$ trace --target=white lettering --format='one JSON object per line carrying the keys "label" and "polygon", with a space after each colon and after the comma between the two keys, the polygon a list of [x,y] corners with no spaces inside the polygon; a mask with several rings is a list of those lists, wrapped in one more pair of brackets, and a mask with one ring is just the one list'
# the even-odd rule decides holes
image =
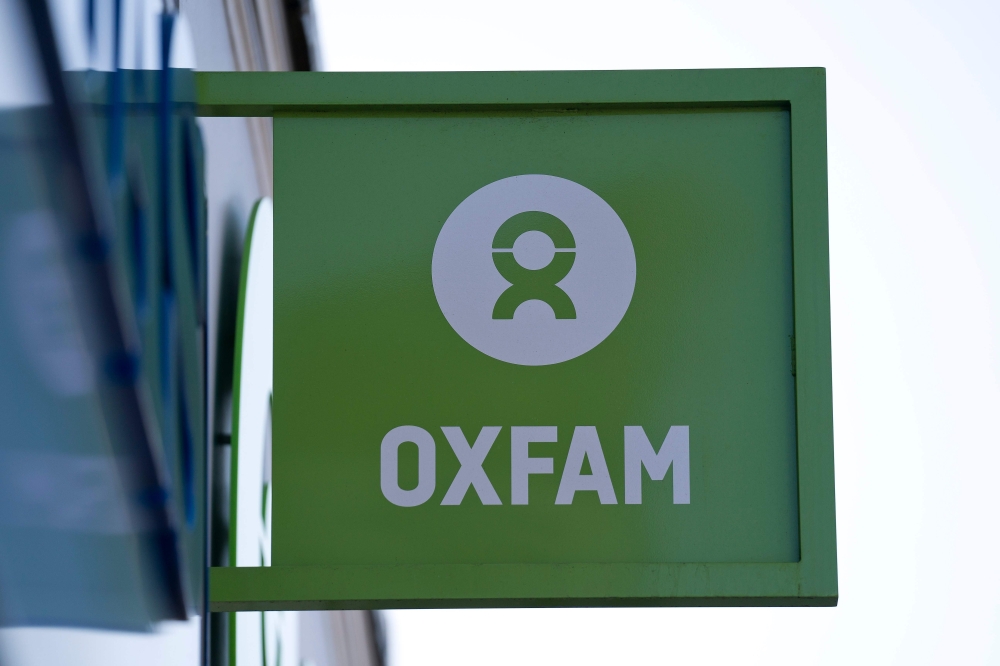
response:
{"label": "white lettering", "polygon": [[[390,431],[383,439],[381,445],[381,487],[383,495],[393,504],[404,507],[412,507],[425,503],[433,494],[436,484],[435,441],[429,432],[416,426],[399,426]],[[398,484],[398,449],[402,443],[415,443],[418,448],[418,484],[413,490],[403,490]]]}
{"label": "white lettering", "polygon": [[[576,491],[596,491],[601,504],[617,504],[617,500],[598,435],[596,427],[590,426],[577,426],[575,429],[555,502],[557,504],[572,504]],[[589,459],[592,474],[585,475],[581,474],[584,458]]]}
{"label": "white lettering", "polygon": [[471,448],[459,427],[442,427],[441,429],[459,461],[461,466],[441,503],[443,505],[460,505],[471,485],[474,489],[483,505],[501,505],[501,501],[484,470],[482,464],[501,430],[501,427],[483,427]]}
{"label": "white lettering", "polygon": [[511,504],[518,505],[527,505],[529,496],[528,487],[529,474],[553,474],[553,458],[529,458],[529,443],[557,442],[557,426],[536,426],[534,427],[511,427]]}
{"label": "white lettering", "polygon": [[654,452],[649,440],[641,426],[625,426],[625,504],[642,504],[642,468],[645,467],[651,480],[658,481],[664,478],[668,469],[673,464],[673,504],[690,504],[689,444],[689,426],[671,426],[658,453]]}

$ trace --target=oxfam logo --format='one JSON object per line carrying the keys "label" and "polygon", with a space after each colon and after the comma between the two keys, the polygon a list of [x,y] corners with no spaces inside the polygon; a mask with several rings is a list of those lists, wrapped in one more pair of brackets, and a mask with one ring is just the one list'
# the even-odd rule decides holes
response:
{"label": "oxfam logo", "polygon": [[437,301],[448,322],[466,342],[491,357],[514,364],[534,366],[555,364],[572,359],[596,347],[616,328],[630,305],[635,283],[636,269],[634,250],[626,228],[614,210],[594,192],[572,181],[548,175],[523,175],[498,180],[474,192],[450,214],[437,238],[432,261],[432,280]]}
{"label": "oxfam logo", "polygon": [[502,224],[493,241],[493,261],[498,271],[511,285],[497,300],[493,310],[493,319],[513,319],[518,307],[529,300],[539,300],[549,305],[556,319],[575,319],[576,313],[572,300],[558,285],[569,273],[575,261],[573,234],[562,221],[552,215],[536,211],[530,211],[515,215]]}

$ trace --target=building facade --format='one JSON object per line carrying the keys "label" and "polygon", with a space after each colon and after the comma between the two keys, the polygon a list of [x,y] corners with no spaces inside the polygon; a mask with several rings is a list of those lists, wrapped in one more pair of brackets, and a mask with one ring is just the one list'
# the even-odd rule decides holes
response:
{"label": "building facade", "polygon": [[[0,455],[0,665],[42,664],[371,665],[386,663],[384,631],[379,616],[366,611],[228,615],[207,613],[209,567],[236,564],[228,533],[239,498],[231,494],[232,464],[234,339],[248,224],[272,193],[272,144],[269,118],[197,118],[193,70],[283,71],[323,68],[309,0],[50,0],[0,0],[0,283],[0,420],[6,425]],[[267,460],[262,460],[258,491],[271,496]],[[269,519],[264,509],[255,517],[265,535]],[[257,444],[263,456],[269,452],[269,430]],[[257,626],[249,640],[240,626]],[[262,549],[259,565],[270,561]]]}

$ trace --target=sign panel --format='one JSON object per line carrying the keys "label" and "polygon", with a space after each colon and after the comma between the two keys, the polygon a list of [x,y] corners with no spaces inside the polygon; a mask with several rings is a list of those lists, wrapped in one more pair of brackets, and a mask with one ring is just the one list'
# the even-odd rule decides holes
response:
{"label": "sign panel", "polygon": [[[404,84],[420,77],[442,90],[439,104],[350,105],[275,117],[274,347],[272,571],[230,573],[212,591],[232,608],[257,601],[292,607],[503,605],[836,603],[833,529],[823,91],[821,69],[728,74],[733,94],[768,82],[785,96],[718,102],[725,90],[717,72],[500,75],[394,75]],[[650,94],[700,75],[705,99],[580,104],[556,90],[544,105],[531,98],[545,79],[597,98],[609,82]],[[476,84],[494,76],[509,104],[476,104]]]}

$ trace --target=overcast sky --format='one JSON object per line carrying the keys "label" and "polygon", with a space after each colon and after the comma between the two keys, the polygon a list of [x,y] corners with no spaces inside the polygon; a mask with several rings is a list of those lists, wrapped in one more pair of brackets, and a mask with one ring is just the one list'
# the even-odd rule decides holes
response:
{"label": "overcast sky", "polygon": [[702,663],[779,664],[1000,664],[1000,358],[1000,219],[996,207],[1000,189],[1000,3],[974,2],[671,2],[554,0],[317,2],[325,67],[334,70],[512,70],[824,66],[828,71],[830,225],[840,606],[834,609],[736,609],[399,611],[388,614],[393,665]]}

